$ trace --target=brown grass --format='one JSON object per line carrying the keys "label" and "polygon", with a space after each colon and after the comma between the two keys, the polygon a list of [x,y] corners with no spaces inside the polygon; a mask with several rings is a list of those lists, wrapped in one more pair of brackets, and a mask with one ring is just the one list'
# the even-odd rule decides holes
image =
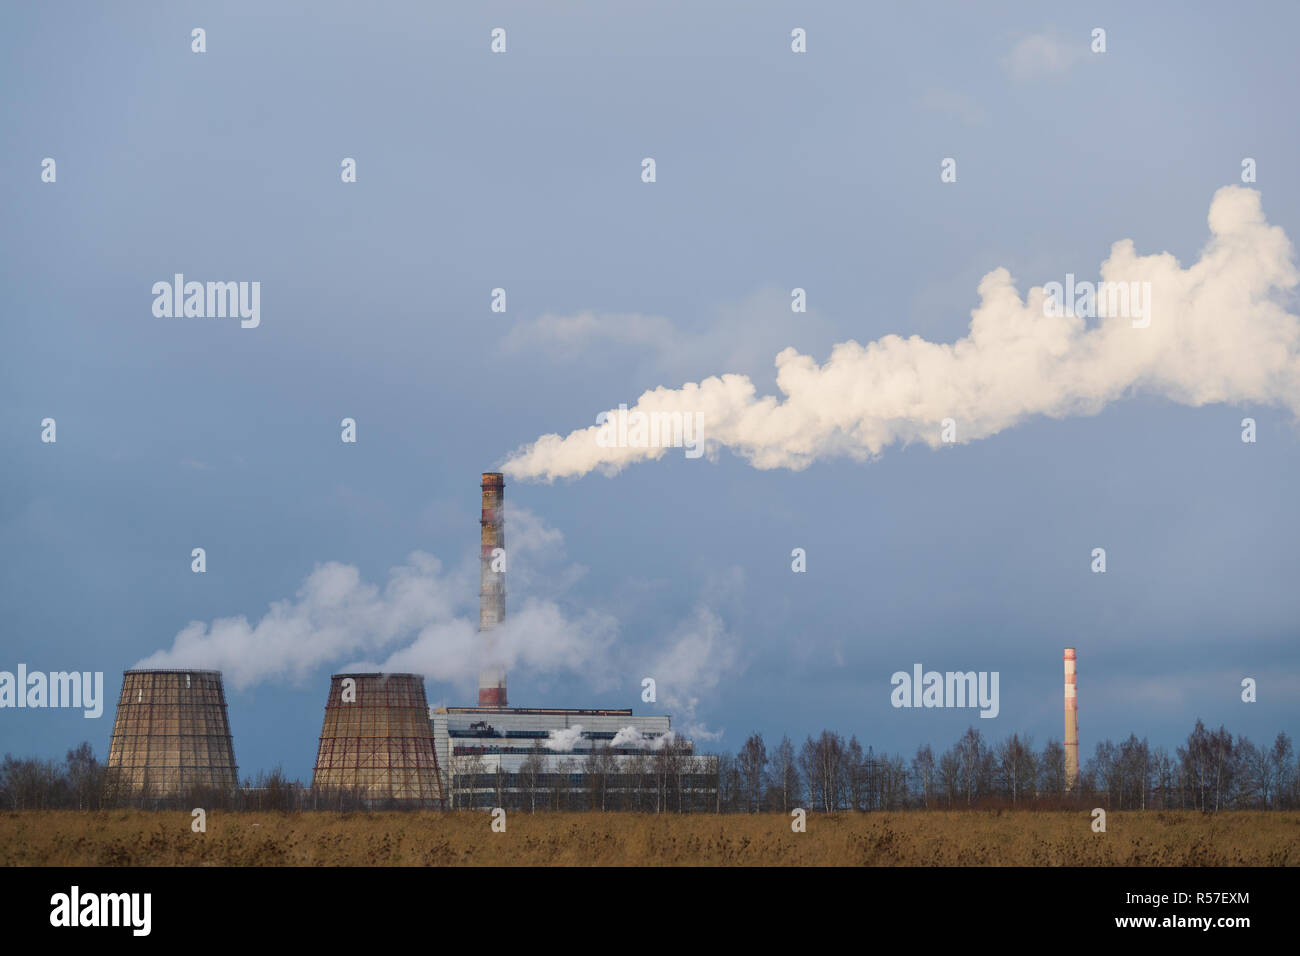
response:
{"label": "brown grass", "polygon": [[750,816],[509,813],[506,833],[494,833],[484,812],[339,814],[209,813],[206,834],[191,833],[189,813],[129,811],[98,812],[37,811],[0,814],[0,865],[132,866],[427,865],[1017,865],[1041,866],[1300,865],[1300,813],[1111,812],[1106,834],[1092,833],[1088,812],[979,811],[809,815],[806,834],[791,833],[789,818],[774,813]]}

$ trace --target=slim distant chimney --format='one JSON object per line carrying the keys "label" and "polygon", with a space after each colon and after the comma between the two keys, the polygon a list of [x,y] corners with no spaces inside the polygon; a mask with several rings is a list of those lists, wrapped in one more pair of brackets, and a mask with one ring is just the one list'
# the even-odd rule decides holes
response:
{"label": "slim distant chimney", "polygon": [[1064,748],[1065,754],[1065,781],[1067,790],[1073,791],[1078,781],[1079,768],[1076,681],[1076,654],[1074,648],[1065,648],[1064,653],[1064,700],[1065,734]]}
{"label": "slim distant chimney", "polygon": [[[482,707],[507,707],[506,676],[504,667],[493,661],[494,643],[490,633],[505,620],[505,567],[503,505],[504,478],[502,473],[483,473],[481,477],[481,555],[480,630],[482,637],[484,658],[479,677],[478,705]],[[493,570],[494,562],[500,570]]]}

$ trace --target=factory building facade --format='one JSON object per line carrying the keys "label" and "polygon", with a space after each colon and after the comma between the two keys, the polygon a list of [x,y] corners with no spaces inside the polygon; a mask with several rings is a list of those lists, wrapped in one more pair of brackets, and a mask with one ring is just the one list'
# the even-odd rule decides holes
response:
{"label": "factory building facade", "polygon": [[630,709],[569,709],[465,707],[439,707],[430,711],[438,763],[442,770],[449,809],[530,809],[686,811],[712,809],[717,798],[716,757],[695,755],[690,742],[673,734],[668,716],[635,716]]}

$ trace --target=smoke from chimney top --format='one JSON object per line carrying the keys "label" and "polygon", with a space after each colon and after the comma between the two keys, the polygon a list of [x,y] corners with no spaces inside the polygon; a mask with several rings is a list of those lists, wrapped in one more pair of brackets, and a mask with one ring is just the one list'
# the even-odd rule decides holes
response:
{"label": "smoke from chimney top", "polygon": [[[631,410],[649,416],[696,414],[704,424],[704,442],[709,455],[727,447],[759,469],[803,469],[814,462],[841,456],[870,461],[889,446],[921,441],[935,448],[990,437],[1034,416],[1095,415],[1110,403],[1142,390],[1192,407],[1216,403],[1274,404],[1300,416],[1300,325],[1290,293],[1300,282],[1292,246],[1283,230],[1265,219],[1258,191],[1235,185],[1218,190],[1209,209],[1210,238],[1199,259],[1184,269],[1170,253],[1140,256],[1130,240],[1115,243],[1099,274],[1107,283],[1151,283],[1142,318],[1109,313],[1097,321],[1049,310],[1046,286],[1033,287],[1023,300],[1006,268],[985,274],[967,335],[953,343],[929,342],[918,336],[887,335],[864,346],[853,340],[837,344],[823,365],[789,347],[776,356],[778,395],[759,395],[754,381],[742,374],[720,374],[677,388],[646,389]],[[513,478],[549,481],[598,471],[611,475],[636,462],[661,458],[666,446],[602,441],[600,425],[545,435],[511,453],[502,470]]]}

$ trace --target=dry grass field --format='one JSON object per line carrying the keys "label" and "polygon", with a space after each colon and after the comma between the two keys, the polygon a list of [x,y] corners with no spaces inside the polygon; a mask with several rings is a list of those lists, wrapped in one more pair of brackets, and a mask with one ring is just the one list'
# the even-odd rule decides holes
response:
{"label": "dry grass field", "polygon": [[1092,833],[1087,812],[983,811],[809,815],[806,834],[791,833],[789,818],[774,814],[752,816],[510,813],[505,834],[491,832],[489,815],[483,812],[338,814],[210,813],[205,834],[191,833],[189,813],[125,811],[91,813],[36,811],[0,814],[0,864],[7,866],[74,865],[287,866],[598,865],[714,865],[849,866],[1008,865],[1051,866],[1300,865],[1300,813],[1115,812],[1109,815],[1107,834]]}

